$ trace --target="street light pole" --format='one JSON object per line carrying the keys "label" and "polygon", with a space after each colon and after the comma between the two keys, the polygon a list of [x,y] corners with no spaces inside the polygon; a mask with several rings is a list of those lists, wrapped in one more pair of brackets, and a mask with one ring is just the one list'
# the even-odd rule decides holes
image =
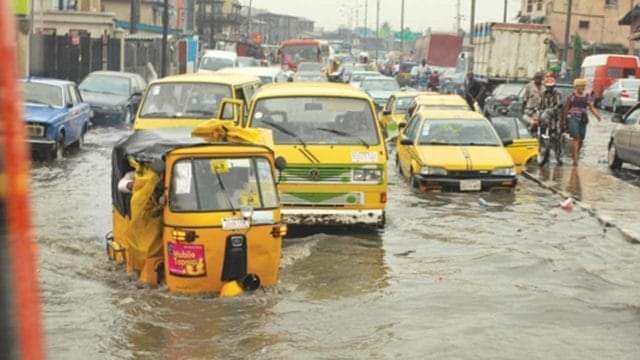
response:
{"label": "street light pole", "polygon": [[161,76],[164,77],[167,75],[167,42],[168,38],[169,16],[169,4],[168,0],[164,0],[163,7],[163,12],[162,21],[163,25],[162,40],[162,46],[161,50],[162,54],[161,59]]}
{"label": "street light pole", "polygon": [[404,53],[404,44],[405,30],[404,26],[405,8],[405,0],[401,0],[401,53]]}
{"label": "street light pole", "polygon": [[507,21],[508,2],[508,0],[504,0],[504,9],[503,22],[506,23]]}
{"label": "street light pole", "polygon": [[566,68],[567,65],[568,53],[569,49],[570,31],[572,12],[572,5],[573,1],[572,0],[568,0],[568,6],[567,11],[566,24],[564,38],[564,48],[562,56],[563,63]]}
{"label": "street light pole", "polygon": [[364,24],[365,38],[367,33],[368,19],[368,0],[365,0],[364,15]]}
{"label": "street light pole", "polygon": [[376,60],[378,59],[380,43],[379,32],[380,9],[380,0],[377,0],[376,9],[376,40],[375,44],[376,48]]}
{"label": "street light pole", "polygon": [[472,0],[471,3],[471,7],[470,26],[470,44],[473,45],[473,41],[475,22],[475,16],[476,4],[476,0]]}
{"label": "street light pole", "polygon": [[248,35],[249,39],[251,37],[252,29],[252,0],[249,0],[248,15]]}

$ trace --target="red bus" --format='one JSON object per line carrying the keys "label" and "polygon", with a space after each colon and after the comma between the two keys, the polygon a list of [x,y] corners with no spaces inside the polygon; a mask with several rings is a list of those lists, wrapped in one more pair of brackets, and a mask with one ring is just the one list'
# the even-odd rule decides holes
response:
{"label": "red bus", "polygon": [[281,63],[283,68],[294,71],[297,69],[297,65],[302,62],[313,62],[322,63],[322,54],[321,43],[319,40],[309,39],[291,39],[293,40],[288,40],[281,43],[279,51]]}
{"label": "red bus", "polygon": [[635,78],[640,76],[640,72],[639,68],[640,64],[638,57],[629,55],[609,54],[587,56],[582,63],[581,77],[587,80],[587,91],[591,91],[597,102],[602,98],[603,91],[608,87],[616,80],[622,78]]}

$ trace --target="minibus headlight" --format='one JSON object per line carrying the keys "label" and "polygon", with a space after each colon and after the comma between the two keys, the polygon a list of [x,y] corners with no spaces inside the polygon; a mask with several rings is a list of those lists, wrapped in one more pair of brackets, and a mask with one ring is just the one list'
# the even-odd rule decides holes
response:
{"label": "minibus headlight", "polygon": [[377,182],[381,181],[382,177],[382,169],[368,169],[354,169],[352,178],[354,182]]}

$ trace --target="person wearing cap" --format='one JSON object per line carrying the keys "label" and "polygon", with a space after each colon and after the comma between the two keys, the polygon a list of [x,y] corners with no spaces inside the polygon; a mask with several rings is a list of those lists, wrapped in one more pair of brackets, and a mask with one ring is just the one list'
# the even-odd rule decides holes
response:
{"label": "person wearing cap", "polygon": [[524,95],[524,114],[523,118],[530,127],[530,128],[534,127],[537,123],[538,112],[541,110],[541,104],[543,96],[545,90],[542,84],[544,76],[543,72],[540,71],[535,74],[533,79],[530,83],[526,85]]}
{"label": "person wearing cap", "polygon": [[587,83],[585,79],[576,79],[574,82],[574,91],[567,99],[564,105],[563,114],[563,119],[566,124],[572,139],[572,158],[574,166],[578,166],[579,154],[584,142],[586,136],[587,126],[589,120],[587,112],[591,112],[600,122],[602,118],[593,105],[591,96],[585,92]]}
{"label": "person wearing cap", "polygon": [[[559,111],[563,108],[564,104],[562,103],[561,94],[556,88],[556,79],[548,74],[543,81],[544,89],[545,89],[541,100],[539,122],[534,124],[534,128],[540,126],[542,132],[545,132],[548,126],[551,126],[551,129],[555,129],[560,134],[562,133],[563,129]],[[555,151],[556,159],[558,164],[562,164],[561,155],[559,151]],[[551,112],[546,112],[546,110],[551,110]]]}

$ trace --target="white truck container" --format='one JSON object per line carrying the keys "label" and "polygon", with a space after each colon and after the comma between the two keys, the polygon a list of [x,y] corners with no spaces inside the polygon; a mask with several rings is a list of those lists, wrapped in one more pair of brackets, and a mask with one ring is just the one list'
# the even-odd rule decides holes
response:
{"label": "white truck container", "polygon": [[484,23],[476,25],[473,38],[473,72],[479,78],[492,82],[521,82],[530,80],[536,72],[546,70],[552,55],[549,50],[552,37],[549,26],[541,25],[513,23]]}

